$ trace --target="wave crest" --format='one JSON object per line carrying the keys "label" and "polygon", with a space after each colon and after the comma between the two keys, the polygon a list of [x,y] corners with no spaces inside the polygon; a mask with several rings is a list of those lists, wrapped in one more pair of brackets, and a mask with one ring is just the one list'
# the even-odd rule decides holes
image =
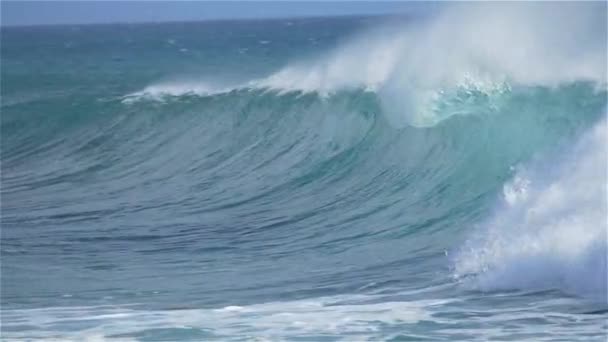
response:
{"label": "wave crest", "polygon": [[424,126],[434,125],[446,117],[436,115],[434,108],[445,93],[464,91],[475,91],[490,95],[516,85],[551,86],[581,81],[591,81],[604,88],[606,83],[606,3],[513,3],[469,4],[449,5],[444,11],[429,19],[396,24],[392,23],[360,34],[335,49],[312,60],[293,62],[269,76],[226,87],[210,86],[215,82],[178,82],[153,85],[125,97],[126,101],[144,98],[162,99],[168,96],[194,95],[209,96],[237,90],[271,90],[281,94],[291,92],[316,93],[325,97],[344,90],[362,89],[379,94],[384,112],[394,126],[401,127],[405,125]]}

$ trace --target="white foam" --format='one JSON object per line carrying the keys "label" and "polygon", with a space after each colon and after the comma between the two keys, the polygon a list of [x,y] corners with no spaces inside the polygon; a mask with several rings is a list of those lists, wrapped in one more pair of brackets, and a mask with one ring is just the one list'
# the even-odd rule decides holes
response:
{"label": "white foam", "polygon": [[475,275],[466,283],[482,290],[511,289],[534,290],[557,289],[573,294],[606,302],[608,274],[607,201],[607,158],[606,121],[602,120],[569,151],[555,160],[518,170],[514,180],[505,186],[504,199],[494,216],[468,241],[455,258],[455,274],[457,278]]}
{"label": "white foam", "polygon": [[208,82],[196,81],[173,81],[169,82],[162,82],[148,86],[141,90],[127,95],[123,97],[123,103],[131,103],[142,100],[150,100],[163,101],[168,98],[187,95],[202,96],[211,96],[230,92],[237,88],[231,87],[225,87],[215,86]]}
{"label": "white foam", "polygon": [[[73,307],[26,310],[14,310],[7,313],[2,322],[8,327],[15,321],[37,329],[20,332],[9,331],[5,337],[9,339],[32,337],[39,339],[85,340],[90,338],[99,340],[117,335],[126,336],[147,330],[153,330],[169,328],[187,328],[202,331],[212,332],[217,339],[223,336],[238,336],[249,339],[283,340],[290,336],[306,336],[356,334],[360,339],[373,336],[383,325],[392,324],[414,323],[430,317],[424,307],[445,304],[445,300],[431,300],[411,302],[390,302],[370,303],[371,296],[336,296],[286,302],[275,302],[245,306],[230,306],[218,309],[193,309],[149,311],[132,309],[128,307]],[[82,329],[77,328],[79,321],[85,322]],[[62,331],[62,326],[71,328]],[[94,322],[93,328],[89,322]]]}

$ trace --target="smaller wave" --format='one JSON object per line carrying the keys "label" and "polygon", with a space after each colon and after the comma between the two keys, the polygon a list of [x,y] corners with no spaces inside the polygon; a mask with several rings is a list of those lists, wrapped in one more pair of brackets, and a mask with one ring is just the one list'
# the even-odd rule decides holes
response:
{"label": "smaller wave", "polygon": [[505,289],[536,290],[555,289],[606,303],[608,276],[607,272],[608,262],[606,167],[607,160],[606,133],[606,121],[602,120],[558,161],[519,169],[511,182],[504,186],[504,201],[493,218],[485,225],[487,229],[468,241],[455,258],[455,277],[459,279],[468,278],[472,286],[484,291]]}

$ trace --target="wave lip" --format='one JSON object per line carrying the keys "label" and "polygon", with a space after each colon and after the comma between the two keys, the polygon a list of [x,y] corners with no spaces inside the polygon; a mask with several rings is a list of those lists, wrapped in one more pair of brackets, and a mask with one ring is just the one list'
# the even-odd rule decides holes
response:
{"label": "wave lip", "polygon": [[518,3],[500,4],[483,4],[449,6],[435,17],[404,25],[391,24],[362,33],[317,58],[295,61],[264,77],[249,80],[227,87],[212,86],[213,82],[178,82],[153,85],[125,97],[125,103],[141,98],[162,100],[169,97],[187,95],[210,96],[237,90],[251,90],[272,91],[280,95],[291,92],[312,93],[327,97],[342,91],[363,90],[376,93],[386,115],[394,126],[432,126],[444,118],[429,110],[445,92],[476,91],[490,95],[508,88],[522,85],[551,87],[578,82],[596,83],[603,91],[606,87],[606,7],[605,3],[551,4]]}

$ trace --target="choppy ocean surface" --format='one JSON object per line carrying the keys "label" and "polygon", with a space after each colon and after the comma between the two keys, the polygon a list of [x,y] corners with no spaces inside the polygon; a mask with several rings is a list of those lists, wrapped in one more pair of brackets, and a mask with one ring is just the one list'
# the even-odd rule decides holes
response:
{"label": "choppy ocean surface", "polygon": [[607,270],[606,3],[484,4],[463,3],[422,18],[323,18],[219,22],[2,28],[1,61],[1,224],[1,340],[274,341],[534,340],[605,341],[608,333]]}

